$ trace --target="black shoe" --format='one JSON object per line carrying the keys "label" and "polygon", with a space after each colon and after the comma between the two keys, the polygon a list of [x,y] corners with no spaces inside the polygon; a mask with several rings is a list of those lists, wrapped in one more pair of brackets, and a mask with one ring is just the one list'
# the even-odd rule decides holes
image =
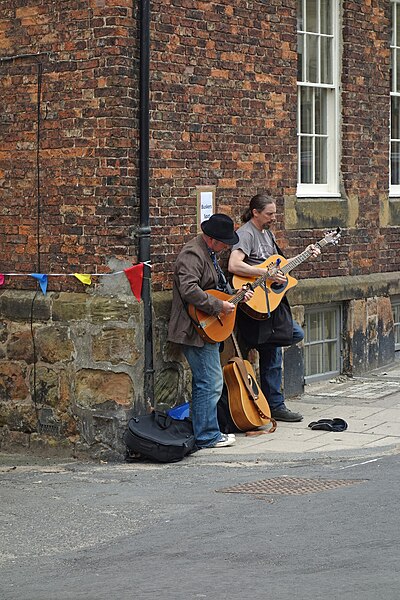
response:
{"label": "black shoe", "polygon": [[300,413],[293,412],[285,406],[277,409],[271,409],[271,415],[274,419],[278,421],[291,422],[298,422],[302,421],[303,417]]}

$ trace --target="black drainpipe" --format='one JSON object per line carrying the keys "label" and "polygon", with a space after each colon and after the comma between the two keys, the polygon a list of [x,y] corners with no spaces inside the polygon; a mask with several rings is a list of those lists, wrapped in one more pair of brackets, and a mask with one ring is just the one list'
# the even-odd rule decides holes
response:
{"label": "black drainpipe", "polygon": [[[140,226],[138,231],[139,245],[138,260],[144,263],[150,261],[150,235],[151,229],[149,223],[149,81],[150,59],[150,0],[141,0],[140,5],[140,72],[139,141],[139,190],[140,212]],[[151,290],[151,270],[148,264],[144,264],[142,295],[144,310],[144,402],[148,405],[154,406],[154,384],[153,351],[152,305]]]}

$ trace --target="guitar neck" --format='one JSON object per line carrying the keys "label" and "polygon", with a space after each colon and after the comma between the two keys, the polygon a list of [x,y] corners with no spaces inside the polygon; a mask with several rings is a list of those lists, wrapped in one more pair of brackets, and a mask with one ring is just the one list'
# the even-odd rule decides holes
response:
{"label": "guitar neck", "polygon": [[227,299],[228,301],[236,306],[238,304],[243,300],[247,292],[247,290],[246,289],[242,289],[234,295]]}
{"label": "guitar neck", "polygon": [[[286,265],[280,269],[284,274],[286,274],[306,260],[312,255],[312,251],[309,249],[303,250],[303,252],[293,259]],[[321,249],[329,242],[323,239],[314,244]]]}
{"label": "guitar neck", "polygon": [[[279,267],[279,264],[275,265],[271,268],[266,270],[266,272],[255,280],[252,284],[253,289],[263,284],[270,277],[274,275],[277,271],[281,271],[285,275],[298,266],[312,255],[312,251],[309,249],[303,250],[303,252],[293,259],[283,267]],[[321,249],[328,243],[324,240],[321,240],[318,242],[314,244]]]}

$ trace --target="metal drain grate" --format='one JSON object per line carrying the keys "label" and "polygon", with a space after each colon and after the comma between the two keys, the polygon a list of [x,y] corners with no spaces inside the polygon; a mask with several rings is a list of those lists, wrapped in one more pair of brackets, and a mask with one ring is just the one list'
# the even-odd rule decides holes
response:
{"label": "metal drain grate", "polygon": [[55,436],[59,436],[60,434],[60,424],[56,423],[45,423],[39,422],[38,427],[38,429],[39,433],[44,434]]}
{"label": "metal drain grate", "polygon": [[325,491],[353,485],[365,482],[366,480],[333,480],[315,479],[284,477],[268,479],[238,485],[228,488],[217,490],[218,492],[227,493],[244,493],[262,495],[300,495]]}

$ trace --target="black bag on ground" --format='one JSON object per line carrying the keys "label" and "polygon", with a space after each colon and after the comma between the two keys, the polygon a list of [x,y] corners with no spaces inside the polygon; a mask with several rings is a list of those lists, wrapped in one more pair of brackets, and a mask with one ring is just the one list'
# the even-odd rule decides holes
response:
{"label": "black bag on ground", "polygon": [[191,419],[187,418],[180,420],[174,419],[165,413],[160,411],[153,411],[152,413],[140,416],[135,416],[130,419],[128,423],[128,428],[124,437],[125,442],[129,451],[140,455],[140,457],[151,459],[160,462],[176,462],[182,460],[184,457],[197,449],[195,441]]}
{"label": "black bag on ground", "polygon": [[217,404],[217,417],[220,430],[223,434],[234,433],[242,432],[236,426],[231,416],[229,408],[228,393],[226,386],[224,382],[222,394]]}

